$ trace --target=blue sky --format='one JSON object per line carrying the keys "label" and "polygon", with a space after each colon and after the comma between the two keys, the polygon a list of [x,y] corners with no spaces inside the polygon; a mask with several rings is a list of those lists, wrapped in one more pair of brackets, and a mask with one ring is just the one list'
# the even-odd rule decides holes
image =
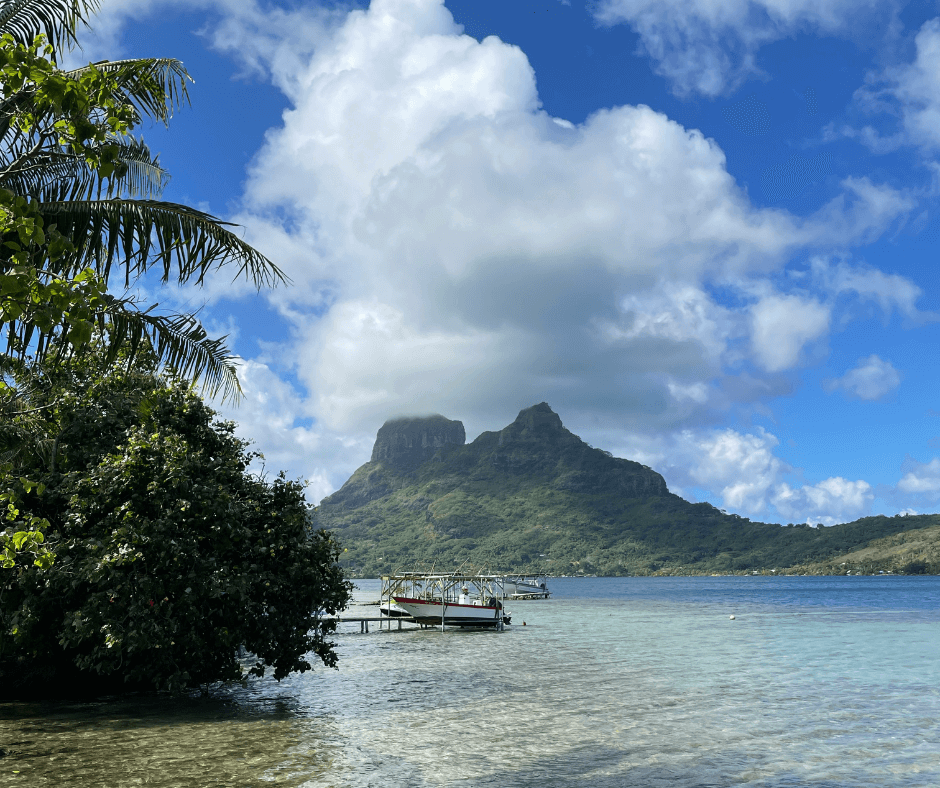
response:
{"label": "blue sky", "polygon": [[227,334],[241,359],[246,400],[236,409],[222,408],[266,456],[266,470],[307,478],[312,502],[337,488],[369,455],[377,427],[394,415],[438,413],[464,421],[469,437],[509,424],[521,408],[546,400],[570,429],[592,444],[660,470],[673,491],[756,520],[831,524],[875,513],[934,512],[940,499],[940,305],[936,256],[940,222],[940,3],[843,0],[375,0],[372,4],[214,0],[106,0],[80,57],[175,56],[193,74],[192,103],[163,128],[141,129],[174,177],[164,197],[195,205],[242,226],[241,233],[287,272],[293,285],[258,295],[222,272],[202,290],[147,291],[160,303],[198,309],[209,330]]}

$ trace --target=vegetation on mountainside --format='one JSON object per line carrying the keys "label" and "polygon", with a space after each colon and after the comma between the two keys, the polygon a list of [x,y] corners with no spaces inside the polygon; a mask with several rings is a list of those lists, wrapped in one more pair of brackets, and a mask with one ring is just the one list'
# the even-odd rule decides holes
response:
{"label": "vegetation on mountainside", "polygon": [[[804,574],[876,574],[881,573],[906,574],[940,574],[940,525],[917,527],[921,523],[938,523],[940,517],[932,516],[893,518],[911,522],[914,528],[882,538],[875,539],[857,549],[830,558],[825,561],[798,565],[790,568],[789,572]],[[865,518],[862,523],[885,518]]]}
{"label": "vegetation on mountainside", "polygon": [[[358,576],[375,576],[392,571],[427,568],[449,571],[463,565],[493,571],[562,574],[628,575],[737,573],[770,570],[824,562],[875,540],[906,531],[940,525],[940,516],[873,517],[828,528],[760,523],[724,513],[707,503],[692,504],[667,491],[661,477],[650,469],[588,446],[561,426],[547,405],[523,410],[516,422],[498,433],[485,433],[468,445],[443,448],[436,456],[412,470],[402,470],[392,461],[368,463],[357,470],[340,491],[321,502],[320,522],[337,533],[347,550],[343,563]],[[537,424],[525,424],[535,411]],[[937,564],[928,564],[928,571],[938,571]]]}

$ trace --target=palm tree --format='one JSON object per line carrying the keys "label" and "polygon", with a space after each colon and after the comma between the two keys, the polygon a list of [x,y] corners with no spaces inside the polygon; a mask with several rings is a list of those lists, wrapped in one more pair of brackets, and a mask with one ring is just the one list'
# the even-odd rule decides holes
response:
{"label": "palm tree", "polygon": [[[232,226],[194,208],[160,200],[169,176],[144,143],[129,133],[145,116],[167,124],[174,110],[188,102],[187,83],[193,81],[178,60],[157,58],[99,62],[71,71],[58,70],[59,53],[76,46],[76,31],[99,8],[99,0],[0,0],[0,36],[9,35],[8,44],[31,48],[39,34],[48,41],[44,57],[65,88],[95,84],[95,105],[40,101],[35,81],[6,83],[0,103],[0,188],[25,199],[42,220],[45,242],[61,236],[69,252],[56,258],[45,255],[37,276],[42,281],[81,281],[82,272],[91,269],[102,288],[94,302],[94,319],[105,338],[109,359],[113,361],[123,346],[135,349],[142,343],[151,344],[163,364],[189,380],[201,379],[206,392],[236,398],[240,393],[232,358],[223,339],[211,339],[193,314],[157,314],[127,294],[132,284],[148,271],[159,270],[163,281],[202,283],[209,272],[225,264],[236,264],[238,276],[248,276],[258,288],[286,281],[279,268],[227,228]],[[0,312],[0,328],[6,335],[5,361],[41,360],[52,350],[78,345],[67,321],[55,324],[35,319],[30,311]],[[125,296],[103,292],[104,285],[113,282],[121,272]],[[63,135],[63,121],[80,127],[76,144]],[[0,250],[0,274],[9,273],[16,261]]]}

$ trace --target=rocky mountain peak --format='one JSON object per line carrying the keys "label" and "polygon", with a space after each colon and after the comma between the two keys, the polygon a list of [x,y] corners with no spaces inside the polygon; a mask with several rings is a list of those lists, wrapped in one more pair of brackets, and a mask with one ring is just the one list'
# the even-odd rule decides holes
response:
{"label": "rocky mountain peak", "polygon": [[445,447],[464,446],[466,439],[465,429],[461,421],[447,419],[440,415],[436,414],[431,416],[398,418],[387,421],[378,431],[371,458],[372,463],[381,463],[399,470],[411,471],[432,458]]}
{"label": "rocky mountain peak", "polygon": [[534,432],[557,432],[565,430],[560,417],[553,411],[547,403],[543,402],[521,410],[512,425],[518,429]]}
{"label": "rocky mountain peak", "polygon": [[581,443],[579,439],[565,428],[559,416],[552,410],[548,404],[543,402],[520,411],[515,420],[499,432],[498,442],[500,446],[528,447],[524,451],[548,452],[557,451],[558,447]]}

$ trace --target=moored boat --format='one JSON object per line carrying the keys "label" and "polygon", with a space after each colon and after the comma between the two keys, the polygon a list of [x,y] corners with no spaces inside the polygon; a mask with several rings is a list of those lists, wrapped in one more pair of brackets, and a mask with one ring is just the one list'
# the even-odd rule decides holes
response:
{"label": "moored boat", "polygon": [[550,595],[545,578],[537,576],[523,576],[508,576],[503,580],[502,585],[505,597],[511,599],[547,599]]}
{"label": "moored boat", "polygon": [[494,598],[485,604],[480,600],[466,604],[436,600],[426,600],[403,597],[395,597],[395,603],[417,622],[432,625],[465,626],[497,626],[501,623],[506,623],[506,616],[502,615],[502,603]]}
{"label": "moored boat", "polygon": [[480,575],[429,575],[416,573],[383,577],[383,599],[381,608],[384,615],[410,616],[419,624],[439,626],[478,627],[490,627],[501,629],[510,622],[510,617],[503,605],[504,595],[500,577]]}
{"label": "moored boat", "polygon": [[411,615],[408,613],[394,602],[386,601],[380,601],[379,606],[380,614],[386,616],[393,618],[399,618],[408,617]]}

